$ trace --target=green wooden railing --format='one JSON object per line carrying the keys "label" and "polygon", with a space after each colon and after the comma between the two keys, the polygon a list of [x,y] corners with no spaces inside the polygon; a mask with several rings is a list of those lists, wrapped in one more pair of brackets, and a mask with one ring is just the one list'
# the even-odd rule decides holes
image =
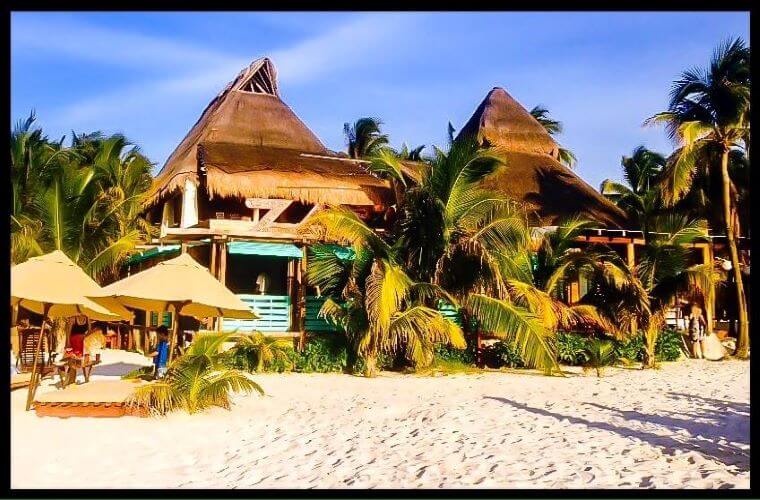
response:
{"label": "green wooden railing", "polygon": [[320,318],[318,314],[327,297],[307,296],[306,299],[306,306],[305,329],[308,332],[327,332],[331,333],[340,331],[340,328],[328,321],[322,318]]}
{"label": "green wooden railing", "polygon": [[261,319],[251,320],[224,319],[224,331],[230,331],[234,330],[243,331],[278,332],[284,332],[291,331],[290,318],[290,298],[286,296],[242,294],[236,294],[241,300],[251,307],[252,311],[258,315]]}
{"label": "green wooden railing", "polygon": [[[172,312],[164,312],[162,318],[161,324],[167,327],[167,328],[171,327],[172,316]],[[151,312],[150,321],[150,325],[156,327],[154,326],[159,326],[158,318],[159,320],[158,312],[153,311],[155,312]]]}

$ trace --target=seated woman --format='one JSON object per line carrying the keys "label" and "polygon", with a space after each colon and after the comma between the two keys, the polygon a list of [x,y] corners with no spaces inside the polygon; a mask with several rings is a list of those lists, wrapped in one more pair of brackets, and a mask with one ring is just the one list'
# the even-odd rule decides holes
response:
{"label": "seated woman", "polygon": [[87,318],[79,315],[75,320],[72,326],[69,341],[69,349],[67,349],[67,357],[73,356],[78,358],[82,358],[84,353],[84,343],[85,337],[88,331]]}

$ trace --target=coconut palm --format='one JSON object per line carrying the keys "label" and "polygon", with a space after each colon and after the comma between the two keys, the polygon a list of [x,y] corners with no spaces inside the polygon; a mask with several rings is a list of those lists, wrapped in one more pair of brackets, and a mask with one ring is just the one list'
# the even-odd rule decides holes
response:
{"label": "coconut palm", "polygon": [[[349,210],[344,208],[331,208],[313,215],[304,231],[318,233],[321,239],[352,245],[355,257],[351,260],[345,260],[317,245],[308,259],[307,279],[327,295],[340,293],[340,301],[328,299],[319,314],[340,325],[346,333],[350,352],[362,357],[365,362],[365,376],[372,377],[377,373],[377,358],[380,353],[395,355],[401,354],[416,367],[428,366],[432,361],[434,344],[447,343],[461,349],[466,347],[462,331],[457,325],[443,316],[432,305],[440,298],[453,299],[440,288],[426,283],[415,283],[403,270],[397,260],[398,247],[391,246]],[[355,359],[348,362],[351,369]]]}
{"label": "coconut palm", "polygon": [[[561,122],[551,118],[549,114],[549,110],[541,105],[537,105],[530,110],[530,114],[539,122],[550,135],[554,136],[562,133],[563,129],[563,126]],[[570,150],[559,147],[559,161],[569,168],[573,168],[577,162],[577,158],[575,156]]]}
{"label": "coconut palm", "polygon": [[347,145],[347,152],[350,157],[356,159],[368,158],[374,155],[381,149],[388,145],[388,136],[381,133],[382,122],[379,118],[369,117],[366,117],[357,119],[353,124],[347,123],[344,124],[344,134]]}
{"label": "coconut palm", "polygon": [[281,363],[289,361],[288,352],[281,342],[273,337],[266,336],[258,332],[255,332],[249,335],[240,335],[233,347],[225,352],[229,358],[229,362],[232,367],[252,372],[260,372],[270,367],[279,362]]}
{"label": "coconut palm", "polygon": [[[558,301],[536,287],[532,280],[530,254],[531,237],[525,217],[518,207],[503,195],[480,188],[480,182],[498,168],[508,168],[493,150],[481,149],[473,140],[461,139],[452,143],[447,152],[435,148],[435,155],[422,173],[420,183],[408,191],[401,220],[395,232],[401,242],[399,254],[409,273],[416,279],[440,286],[462,301],[465,314],[479,321],[481,328],[514,344],[528,365],[551,371],[558,369],[552,345],[553,328],[561,321],[566,324],[578,319],[581,310],[570,312]],[[546,321],[550,317],[556,321]]]}
{"label": "coconut palm", "polygon": [[676,298],[686,298],[692,301],[700,301],[706,304],[712,303],[715,291],[715,284],[722,279],[711,263],[699,264],[692,264],[690,245],[707,241],[707,225],[705,221],[674,213],[667,213],[656,217],[653,221],[653,233],[643,248],[640,261],[636,268],[636,272],[648,294],[650,301],[650,309],[647,314],[640,318],[645,337],[645,356],[644,365],[650,367],[655,363],[654,350],[658,334],[665,325],[665,312],[675,304]]}
{"label": "coconut palm", "polygon": [[663,208],[662,195],[658,183],[661,174],[667,162],[666,158],[661,154],[648,150],[644,146],[640,146],[635,149],[630,157],[623,156],[621,164],[627,185],[607,179],[601,184],[601,192],[618,206],[625,211],[629,219],[641,228],[646,239],[648,233],[649,221]]}
{"label": "coconut palm", "polygon": [[107,137],[97,134],[75,136],[70,147],[63,147],[63,139],[58,143],[52,143],[43,135],[41,129],[33,129],[34,114],[18,125],[11,134],[12,232],[12,262],[21,262],[30,256],[60,249],[98,280],[107,280],[116,274],[118,267],[135,245],[149,237],[153,230],[141,214],[144,196],[152,182],[152,164],[121,135]]}
{"label": "coconut palm", "polygon": [[[604,245],[577,246],[577,239],[588,229],[598,227],[596,222],[575,218],[571,218],[560,222],[556,229],[540,232],[534,239],[530,260],[531,268],[529,283],[542,295],[551,300],[539,307],[540,301],[535,307],[543,313],[544,321],[553,329],[568,331],[575,329],[586,329],[617,337],[624,337],[631,332],[631,318],[647,308],[647,296],[640,282],[617,253]],[[568,305],[569,297],[564,296],[565,287],[581,279],[585,280],[592,295],[588,297],[579,297],[578,303]],[[592,300],[594,295],[603,297],[626,296],[629,300],[621,304],[613,311],[604,306],[604,302]]]}
{"label": "coconut palm", "polygon": [[94,149],[95,154],[91,164],[96,184],[100,191],[96,196],[96,205],[86,221],[94,224],[94,232],[103,235],[97,250],[88,260],[86,266],[91,273],[106,280],[116,277],[120,265],[136,245],[148,238],[155,232],[143,215],[143,202],[152,182],[152,163],[134,146],[123,136],[118,134],[108,137],[91,139],[84,141],[80,140],[79,150]]}
{"label": "coconut palm", "polygon": [[41,128],[33,128],[36,117],[33,111],[26,120],[19,121],[10,134],[11,218],[11,263],[20,263],[33,256],[40,255],[45,252],[38,237],[42,230],[42,224],[34,202],[35,195],[42,189],[42,179],[48,171],[69,160],[69,152],[62,148],[62,141],[58,143],[51,142],[43,133]]}
{"label": "coconut palm", "polygon": [[720,161],[704,166],[711,170],[717,169],[721,172],[723,220],[734,276],[738,314],[739,333],[735,355],[741,358],[747,358],[749,349],[748,317],[733,215],[737,201],[731,194],[731,178],[729,168],[729,161],[732,149],[747,149],[750,125],[750,50],[740,37],[721,44],[714,52],[709,68],[697,68],[685,71],[673,85],[668,110],[649,119],[647,123],[664,124],[670,137],[680,145],[680,151],[675,160],[664,172],[663,187],[666,204],[673,205],[689,191],[700,159],[708,158],[707,151],[716,147],[720,153]]}
{"label": "coconut palm", "polygon": [[254,391],[264,395],[264,390],[243,371],[229,368],[228,357],[222,354],[221,350],[224,343],[229,341],[230,333],[222,334],[206,334],[195,339],[186,352],[171,362],[164,378],[136,389],[126,401],[129,406],[148,409],[151,413],[163,415],[182,408],[191,414],[213,406],[219,406],[229,410],[231,405],[230,394],[234,392],[250,393]]}

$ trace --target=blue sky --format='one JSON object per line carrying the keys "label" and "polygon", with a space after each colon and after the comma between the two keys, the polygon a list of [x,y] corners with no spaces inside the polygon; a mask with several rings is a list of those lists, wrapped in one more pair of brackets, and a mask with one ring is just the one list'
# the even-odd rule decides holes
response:
{"label": "blue sky", "polygon": [[12,123],[35,109],[40,123],[51,138],[86,131],[122,132],[141,147],[159,169],[211,99],[250,61],[265,55],[272,58],[278,71],[281,96],[330,149],[343,149],[342,123],[364,116],[380,116],[394,145],[445,144],[448,121],[459,129],[492,87],[502,86],[528,109],[540,102],[564,123],[565,131],[558,140],[579,157],[577,172],[595,187],[606,177],[620,178],[619,158],[641,144],[666,153],[672,149],[662,130],[641,127],[643,120],[665,107],[670,83],[684,68],[706,64],[715,45],[728,36],[749,36],[749,13],[577,13],[13,13],[11,24],[12,60]]}

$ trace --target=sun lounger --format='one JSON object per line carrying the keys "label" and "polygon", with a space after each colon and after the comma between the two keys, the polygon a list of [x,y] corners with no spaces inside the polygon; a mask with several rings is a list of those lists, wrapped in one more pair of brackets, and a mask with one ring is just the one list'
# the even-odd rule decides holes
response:
{"label": "sun lounger", "polygon": [[11,376],[10,387],[11,390],[27,387],[30,383],[31,379],[31,373],[29,372],[27,373],[22,373]]}
{"label": "sun lounger", "polygon": [[59,377],[60,376],[61,388],[65,388],[68,385],[76,381],[76,370],[81,370],[85,379],[85,383],[89,382],[90,375],[94,366],[95,366],[101,363],[101,359],[100,354],[96,354],[95,357],[88,357],[84,359],[78,358],[67,358],[56,364]]}

